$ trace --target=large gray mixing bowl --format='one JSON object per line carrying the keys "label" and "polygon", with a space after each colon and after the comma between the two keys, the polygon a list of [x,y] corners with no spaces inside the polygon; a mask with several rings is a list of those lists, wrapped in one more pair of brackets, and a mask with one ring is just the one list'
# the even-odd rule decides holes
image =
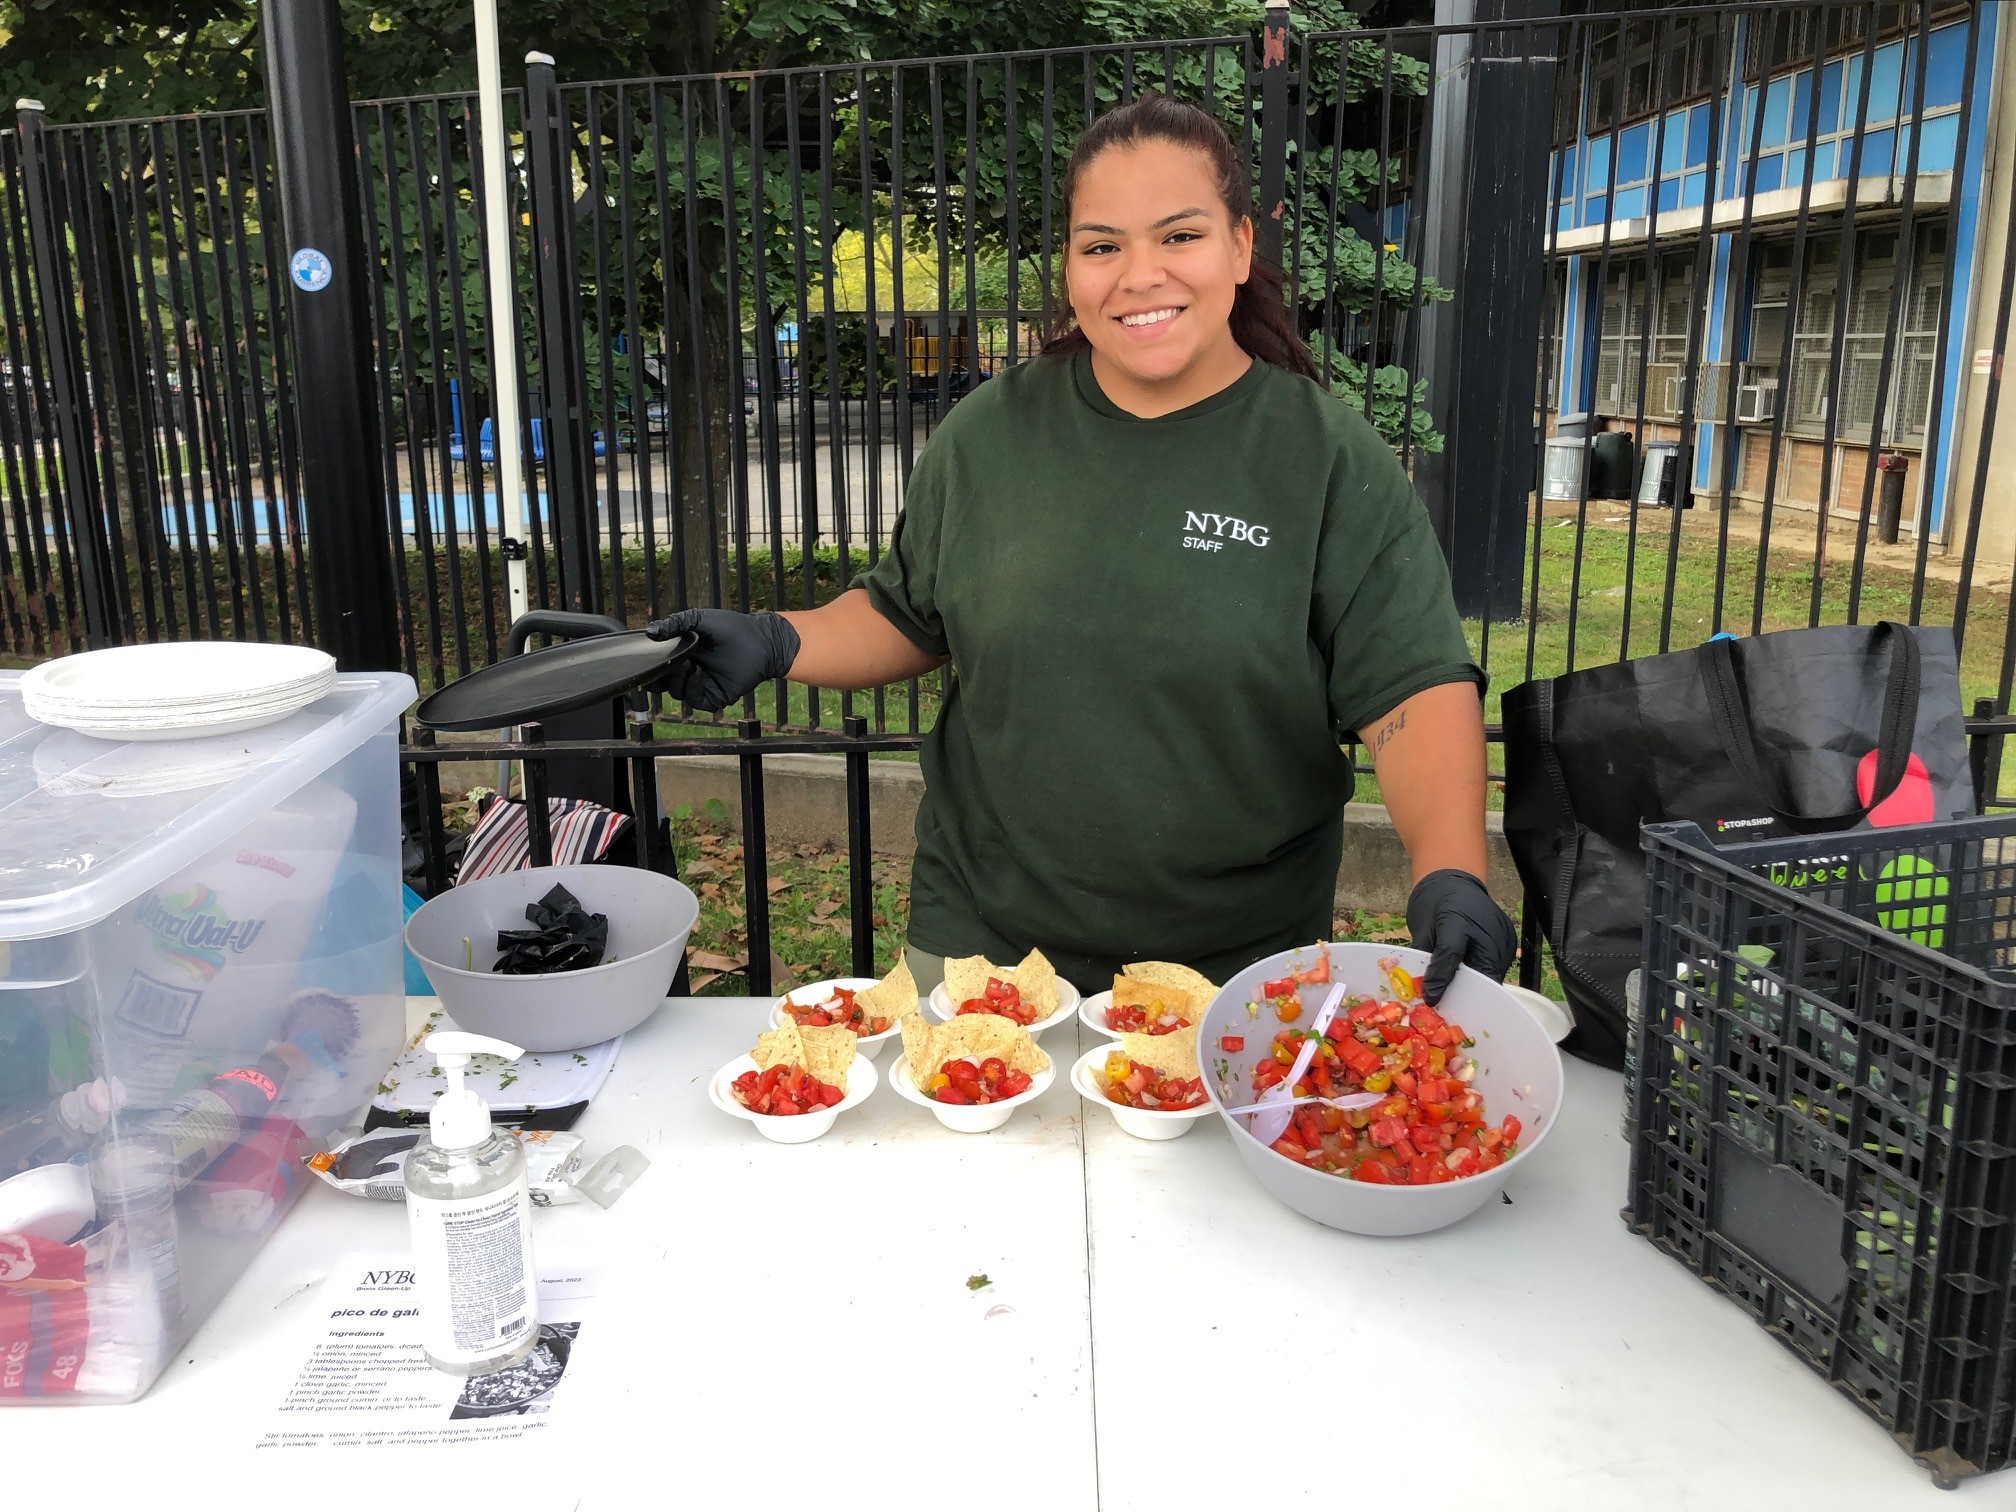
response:
{"label": "large gray mixing bowl", "polygon": [[[695,895],[678,881],[650,871],[615,865],[577,865],[518,870],[449,889],[415,911],[406,925],[405,942],[425,970],[450,1018],[463,1030],[500,1038],[530,1051],[571,1050],[605,1041],[640,1025],[663,1002],[699,910]],[[493,974],[499,930],[528,928],[526,909],[558,884],[573,894],[587,911],[608,916],[608,956],[596,968],[539,975]]]}
{"label": "large gray mixing bowl", "polygon": [[[1383,960],[1393,958],[1418,976],[1430,959],[1424,952],[1365,943],[1339,943],[1278,953],[1240,972],[1224,985],[1201,1019],[1198,1052],[1208,1098],[1226,1123],[1236,1152],[1260,1185],[1279,1201],[1322,1224],[1365,1236],[1417,1235],[1440,1229],[1466,1217],[1497,1196],[1511,1173],[1533,1157],[1556,1123],[1565,1090],[1561,1058],[1549,1034],[1528,1009],[1492,979],[1462,967],[1440,1005],[1441,1013],[1475,1037],[1476,1089],[1483,1093],[1489,1123],[1516,1113],[1524,1127],[1515,1156],[1488,1172],[1440,1185],[1377,1186],[1312,1170],[1260,1143],[1250,1131],[1250,1118],[1226,1115],[1225,1108],[1252,1103],[1251,1069],[1279,1028],[1262,995],[1262,984],[1312,965],[1320,948],[1328,953],[1333,981],[1345,983],[1351,997],[1388,997]],[[1312,1017],[1323,990],[1311,986],[1301,996]],[[1221,1043],[1228,1033],[1246,1041],[1242,1052],[1228,1054]],[[1248,1018],[1248,1001],[1264,1004],[1257,1017]]]}

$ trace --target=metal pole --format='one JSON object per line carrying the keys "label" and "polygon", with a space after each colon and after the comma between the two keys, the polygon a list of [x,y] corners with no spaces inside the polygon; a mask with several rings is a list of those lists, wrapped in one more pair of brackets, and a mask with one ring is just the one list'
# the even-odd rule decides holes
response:
{"label": "metal pole", "polygon": [[286,248],[286,306],[298,376],[300,445],[317,639],[347,671],[400,668],[399,616],[391,571],[386,495],[380,472],[380,434],[372,387],[373,353],[351,110],[345,79],[337,0],[262,0],[260,9],[267,91]]}
{"label": "metal pole", "polygon": [[50,150],[41,102],[25,98],[17,102],[19,135],[26,182],[28,221],[47,354],[50,401],[56,417],[64,505],[76,557],[83,623],[71,630],[93,650],[118,643],[109,546],[105,540],[76,311],[69,275],[60,161]]}
{"label": "metal pole", "polygon": [[511,195],[498,32],[497,0],[475,0],[485,222],[484,235],[489,251],[489,347],[494,415],[495,453],[503,539],[499,545],[506,564],[508,618],[514,622],[529,606],[522,480],[520,362],[515,340],[515,276],[510,225]]}
{"label": "metal pole", "polygon": [[572,227],[575,201],[571,133],[556,83],[552,57],[536,52],[527,55],[528,81],[525,123],[531,178],[531,212],[536,255],[541,365],[546,417],[545,435],[552,528],[563,610],[599,613],[600,597],[593,523],[589,511],[592,429],[589,421]]}
{"label": "metal pole", "polygon": [[1288,101],[1288,55],[1290,0],[1266,0],[1263,27],[1260,187],[1255,235],[1257,249],[1277,266],[1282,265]]}
{"label": "metal pole", "polygon": [[1431,109],[1431,160],[1416,209],[1426,223],[1421,272],[1456,294],[1446,305],[1424,305],[1419,321],[1432,416],[1446,443],[1442,453],[1414,452],[1413,477],[1449,562],[1455,599],[1464,617],[1518,619],[1520,594],[1498,591],[1525,578],[1527,495],[1534,469],[1533,389],[1506,376],[1506,354],[1539,351],[1541,310],[1532,289],[1533,253],[1545,247],[1556,44],[1566,28],[1541,24],[1559,15],[1560,0],[1437,0],[1436,23],[1453,27],[1531,18],[1535,27],[1445,31],[1437,44]]}
{"label": "metal pole", "polygon": [[1884,544],[1894,544],[1898,541],[1908,459],[1900,453],[1887,453],[1878,458],[1877,467],[1881,475],[1881,487],[1878,509],[1878,524],[1879,540]]}

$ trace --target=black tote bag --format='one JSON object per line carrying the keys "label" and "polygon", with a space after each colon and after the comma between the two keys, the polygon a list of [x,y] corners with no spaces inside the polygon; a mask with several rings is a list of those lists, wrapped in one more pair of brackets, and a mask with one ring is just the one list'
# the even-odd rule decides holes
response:
{"label": "black tote bag", "polygon": [[1696,648],[1598,667],[1514,687],[1503,698],[1506,779],[1505,836],[1555,959],[1578,1025],[1566,1048],[1601,1064],[1622,1065],[1626,976],[1639,962],[1644,901],[1640,823],[1692,819],[1713,839],[1736,841],[1858,828],[1869,811],[1856,800],[1856,766],[1871,749],[1880,752],[1871,805],[1890,795],[1914,753],[1928,770],[1937,820],[1975,812],[1952,630],[1885,623],[1779,632],[1741,641],[1717,639]]}

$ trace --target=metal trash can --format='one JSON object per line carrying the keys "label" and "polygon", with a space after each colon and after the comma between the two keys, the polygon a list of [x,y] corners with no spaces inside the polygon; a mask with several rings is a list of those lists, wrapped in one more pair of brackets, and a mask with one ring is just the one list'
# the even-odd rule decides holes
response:
{"label": "metal trash can", "polygon": [[1583,497],[1583,482],[1591,443],[1587,438],[1557,437],[1547,440],[1543,479],[1542,498],[1547,501],[1577,502]]}
{"label": "metal trash can", "polygon": [[[1646,444],[1644,462],[1637,499],[1640,506],[1674,508],[1679,487],[1678,470],[1679,442],[1655,441]],[[1691,507],[1691,498],[1686,502]]]}

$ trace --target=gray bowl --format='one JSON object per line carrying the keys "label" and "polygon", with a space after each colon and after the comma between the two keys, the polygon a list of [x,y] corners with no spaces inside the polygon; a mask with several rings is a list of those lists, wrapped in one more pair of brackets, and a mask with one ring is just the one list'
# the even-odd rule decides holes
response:
{"label": "gray bowl", "polygon": [[[1311,1170],[1261,1144],[1249,1131],[1250,1118],[1229,1116],[1224,1109],[1252,1103],[1251,1068],[1281,1027],[1260,997],[1263,983],[1312,964],[1319,948],[1328,951],[1333,981],[1345,983],[1351,997],[1387,997],[1382,959],[1393,958],[1417,976],[1429,963],[1424,952],[1366,943],[1339,943],[1279,953],[1249,967],[1226,982],[1201,1020],[1198,1050],[1207,1096],[1227,1126],[1236,1152],[1263,1189],[1297,1212],[1327,1226],[1366,1236],[1421,1235],[1462,1220],[1495,1198],[1512,1172],[1531,1160],[1556,1124],[1565,1089],[1561,1059],[1549,1033],[1528,1009],[1497,983],[1467,967],[1460,968],[1439,1010],[1476,1037],[1477,1087],[1483,1094],[1490,1123],[1516,1113],[1524,1126],[1515,1156],[1491,1171],[1449,1183],[1414,1187],[1372,1185]],[[1302,994],[1306,1026],[1323,994],[1312,987]],[[1221,1043],[1227,1033],[1245,1038],[1244,1050],[1228,1054]],[[1263,1002],[1259,1015],[1248,1018],[1248,1001]]]}
{"label": "gray bowl", "polygon": [[[535,1052],[571,1050],[605,1041],[640,1025],[663,1002],[698,912],[697,898],[682,883],[654,872],[614,865],[580,865],[518,870],[452,888],[421,906],[406,923],[405,939],[458,1028],[496,1037]],[[557,884],[566,887],[588,911],[609,917],[609,959],[591,969],[541,975],[493,974],[499,929],[527,928],[525,910]]]}

